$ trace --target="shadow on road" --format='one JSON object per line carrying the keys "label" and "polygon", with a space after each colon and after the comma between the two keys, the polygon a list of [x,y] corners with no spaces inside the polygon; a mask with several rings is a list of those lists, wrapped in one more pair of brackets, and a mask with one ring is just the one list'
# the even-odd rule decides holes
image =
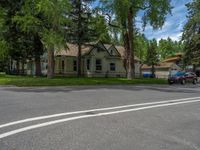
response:
{"label": "shadow on road", "polygon": [[0,90],[3,91],[21,92],[41,93],[48,92],[52,93],[63,92],[67,93],[68,92],[76,91],[93,90],[97,90],[97,91],[101,89],[117,90],[136,91],[149,90],[163,92],[172,93],[199,93],[200,91],[199,86],[197,85],[184,85],[186,86],[174,85],[170,86],[166,85],[128,85],[109,85],[107,86],[72,86],[54,87],[1,87]]}

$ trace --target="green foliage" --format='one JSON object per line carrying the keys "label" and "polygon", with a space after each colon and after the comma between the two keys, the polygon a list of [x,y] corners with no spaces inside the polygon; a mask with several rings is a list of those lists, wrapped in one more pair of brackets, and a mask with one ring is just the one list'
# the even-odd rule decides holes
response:
{"label": "green foliage", "polygon": [[172,12],[171,11],[172,7],[170,5],[170,0],[142,0],[144,1],[138,0],[122,0],[124,1],[118,0],[108,0],[110,1],[105,0],[101,0],[101,1],[103,5],[103,11],[105,11],[107,13],[115,14],[120,26],[125,22],[127,23],[128,13],[129,8],[131,8],[133,11],[133,18],[134,20],[140,10],[143,14],[142,20],[143,22],[144,27],[149,23],[154,29],[161,28],[163,25],[165,21],[166,17],[167,14]]}
{"label": "green foliage", "polygon": [[135,44],[136,56],[139,57],[139,58],[143,64],[145,62],[148,49],[148,46],[149,42],[147,38],[146,40],[146,37],[142,34],[138,34],[135,39],[135,43],[134,41]]}
{"label": "green foliage", "polygon": [[43,31],[42,40],[43,44],[47,47],[45,48],[48,48],[52,46],[53,46],[55,50],[59,50],[64,47],[65,43],[65,41],[63,36],[64,35],[60,33],[52,30],[45,30]]}
{"label": "green foliage", "polygon": [[5,10],[4,9],[0,7],[0,36],[2,32],[2,31],[5,26]]}
{"label": "green foliage", "polygon": [[152,66],[158,64],[159,60],[158,52],[157,51],[158,45],[157,47],[157,42],[154,38],[153,40],[149,41],[147,54],[146,61],[147,64]]}
{"label": "green foliage", "polygon": [[37,0],[36,4],[35,2],[36,12],[41,13],[42,13],[45,18],[47,24],[54,28],[58,28],[58,27],[63,25],[68,21],[65,15],[69,11],[71,7],[69,1],[67,0],[57,0],[59,1],[51,0]]}
{"label": "green foliage", "polygon": [[[166,14],[170,12],[171,7],[170,4],[170,0],[114,0],[101,0],[103,7],[99,14],[94,13],[90,4],[96,0],[2,0],[0,4],[0,37],[2,50],[0,55],[8,54],[12,59],[19,60],[26,60],[27,58],[31,58],[36,55],[42,55],[44,48],[50,50],[61,49],[61,47],[65,45],[66,41],[78,44],[80,45],[94,41],[100,40],[106,43],[124,44],[127,49],[127,47],[144,62],[147,51],[148,42],[144,36],[136,33],[135,23],[135,19],[139,12],[143,13],[143,22],[144,26],[148,24],[152,25],[154,29],[162,27],[164,23]],[[110,20],[112,24],[116,25],[117,28],[112,28],[106,25],[106,21],[102,14],[102,13],[111,14]],[[132,42],[136,43],[132,46]],[[131,64],[132,60],[128,60]],[[131,54],[130,51],[126,53]],[[162,55],[168,55],[167,53]]]}
{"label": "green foliage", "polygon": [[16,0],[14,4],[14,0],[9,0],[7,1],[2,1],[2,3],[0,3],[1,12],[0,19],[1,17],[0,26],[4,28],[2,29],[1,27],[0,32],[1,48],[2,53],[10,56],[10,58],[19,60],[20,58],[24,58],[25,54],[25,49],[22,49],[26,46],[24,44],[26,43],[27,45],[25,38],[24,38],[25,36],[21,31],[19,28],[17,28],[15,23],[11,21],[13,20],[12,19],[15,15],[18,10],[20,10],[22,4],[20,0]]}
{"label": "green foliage", "polygon": [[8,56],[8,45],[6,41],[4,40],[0,40],[0,61],[5,61],[5,60]]}
{"label": "green foliage", "polygon": [[[67,41],[73,43],[74,43],[80,46],[90,42],[93,42],[97,40],[97,34],[100,32],[96,33],[96,25],[99,27],[99,24],[102,25],[102,20],[97,20],[99,16],[92,16],[92,10],[89,4],[94,0],[86,0],[88,1],[82,0],[71,0],[72,9],[70,13],[69,14],[69,18],[71,22],[70,23],[68,27],[70,29],[66,31]],[[102,31],[102,26],[100,30]]]}
{"label": "green foliage", "polygon": [[130,80],[128,80],[124,78],[68,78],[59,77],[51,79],[39,77],[37,78],[34,77],[20,76],[0,75],[0,85],[13,85],[22,87],[25,86],[25,87],[30,86],[28,87],[35,86],[60,86],[79,85],[126,85],[145,84],[167,84],[167,81],[164,79],[155,79],[145,78],[139,79],[141,78]]}
{"label": "green foliage", "polygon": [[98,41],[102,41],[104,43],[111,43],[111,38],[109,34],[109,27],[107,26],[105,18],[103,16],[96,14],[93,18],[92,16],[92,20],[93,24],[90,25],[94,27],[91,27],[94,29],[97,42]]}
{"label": "green foliage", "polygon": [[29,13],[25,13],[27,14],[23,16],[21,15],[17,15],[13,17],[13,22],[14,22],[20,27],[23,32],[32,33],[30,32],[34,33],[36,33],[39,31],[37,30],[42,30],[42,20],[41,20],[38,18],[37,18],[31,14]]}
{"label": "green foliage", "polygon": [[181,53],[183,52],[183,48],[184,46],[183,42],[179,41],[174,41],[169,38],[167,39],[162,39],[159,41],[158,52],[161,58],[161,60],[166,59],[168,57],[175,55],[177,53]]}
{"label": "green foliage", "polygon": [[171,0],[144,0],[142,6],[140,7],[147,8],[145,12],[144,10],[143,21],[144,28],[148,22],[154,29],[161,28],[163,26],[166,19],[166,15],[169,13],[171,13],[171,10],[172,8],[170,4]]}
{"label": "green foliage", "polygon": [[184,27],[183,38],[183,39],[185,43],[184,52],[185,50],[185,64],[199,64],[200,62],[200,0],[193,0],[192,2],[187,4],[188,10],[188,21]]}
{"label": "green foliage", "polygon": [[155,65],[157,65],[159,61],[157,50],[157,41],[154,39],[150,41],[149,42],[147,54],[146,64],[150,66],[151,66],[152,77],[155,77]]}
{"label": "green foliage", "polygon": [[[54,53],[53,51],[60,48],[65,46],[66,44],[64,32],[66,24],[68,23],[68,19],[66,15],[70,9],[70,4],[68,0],[26,0],[23,4],[21,9],[18,12],[13,18],[13,22],[17,24],[21,30],[29,34],[33,34],[33,39],[37,39],[38,40],[34,40],[34,45],[41,44],[47,49],[48,53],[48,77],[53,77],[54,73]],[[40,50],[39,54],[41,54],[40,52],[43,52],[42,46],[38,46]],[[40,58],[38,54],[39,53],[35,53],[36,54],[36,58],[40,60]],[[38,47],[35,46],[35,52],[36,52]],[[41,71],[37,71],[35,72],[39,72]],[[36,65],[39,66],[41,65]]]}
{"label": "green foliage", "polygon": [[111,26],[120,28],[122,33],[123,41],[124,47],[125,45],[126,53],[128,54],[126,60],[127,60],[125,68],[127,68],[127,76],[130,80],[131,79],[135,76],[135,67],[134,60],[135,53],[137,53],[135,49],[136,49],[135,44],[134,44],[136,35],[135,20],[139,12],[143,13],[142,22],[143,20],[143,27],[144,27],[148,24],[149,24],[155,29],[157,29],[162,27],[166,19],[166,15],[171,12],[170,0],[146,0],[140,1],[142,0],[108,0],[101,0],[101,1],[103,5],[103,9],[104,13],[109,14],[109,20],[110,24],[113,20],[117,20],[117,24]]}
{"label": "green foliage", "polygon": [[51,0],[26,0],[24,5],[23,5],[22,9],[13,19],[13,21],[17,23],[23,31],[30,33],[37,34],[38,34],[43,41],[41,42],[43,43],[45,47],[53,47],[55,48],[61,45],[64,45],[64,34],[60,34],[64,32],[64,26],[68,21],[65,15],[68,10],[69,12],[70,6],[68,0],[61,0],[57,1]]}
{"label": "green foliage", "polygon": [[0,61],[2,61],[5,57],[5,55],[6,57],[8,53],[8,49],[7,44],[3,37],[3,33],[5,28],[5,10],[4,9],[0,7]]}

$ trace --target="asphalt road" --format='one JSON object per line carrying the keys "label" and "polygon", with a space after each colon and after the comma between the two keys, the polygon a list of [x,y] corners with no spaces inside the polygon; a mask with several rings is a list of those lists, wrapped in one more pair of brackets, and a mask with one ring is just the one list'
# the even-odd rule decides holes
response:
{"label": "asphalt road", "polygon": [[179,85],[167,86],[94,86],[60,87],[21,88],[17,87],[0,87],[0,150],[200,150],[200,85],[189,85],[183,86]]}

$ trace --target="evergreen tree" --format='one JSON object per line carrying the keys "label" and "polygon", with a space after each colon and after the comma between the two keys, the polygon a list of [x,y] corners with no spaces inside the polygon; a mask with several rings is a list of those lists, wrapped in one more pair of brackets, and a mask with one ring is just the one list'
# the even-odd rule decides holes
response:
{"label": "evergreen tree", "polygon": [[[61,0],[57,1],[53,0],[26,0],[24,4],[23,3],[23,7],[19,12],[14,18],[13,21],[17,23],[23,31],[34,35],[34,39],[38,43],[42,43],[43,47],[47,49],[48,55],[48,66],[47,77],[51,79],[54,75],[54,51],[59,49],[63,46],[65,45],[64,34],[64,30],[68,20],[66,17],[66,15],[70,8],[70,5],[68,0]],[[36,36],[37,39],[35,39]]]}
{"label": "evergreen tree", "polygon": [[153,79],[155,76],[155,65],[157,65],[159,61],[158,57],[157,48],[157,42],[154,38],[152,41],[149,41],[148,48],[147,56],[146,61],[146,62],[150,67],[151,65],[151,71]]}
{"label": "evergreen tree", "polygon": [[[0,43],[4,43],[4,54],[8,54],[9,58],[5,59],[5,55],[4,56],[5,62],[7,59],[7,64],[9,59],[17,61],[16,62],[17,67],[15,73],[18,74],[20,73],[19,66],[21,59],[26,57],[27,53],[26,49],[24,49],[24,47],[27,41],[23,40],[26,39],[26,34],[22,32],[12,20],[12,19],[21,8],[22,6],[23,1],[19,0],[13,1],[15,0],[7,0],[9,1],[2,0],[0,4],[1,14],[0,19],[1,17],[0,25],[2,29],[3,26],[3,30],[0,31],[1,32],[0,34],[1,38],[0,38],[2,42]],[[5,42],[6,44],[6,50],[5,47]],[[3,14],[3,18],[2,16]]]}
{"label": "evergreen tree", "polygon": [[91,35],[96,37],[94,37],[94,40],[104,42],[102,43],[108,44],[113,43],[112,40],[112,38],[109,32],[110,32],[110,30],[109,26],[108,26],[106,21],[104,17],[104,16],[101,15],[97,13],[95,13],[92,15],[92,19],[91,24],[88,25],[94,30],[92,31],[96,31]]}
{"label": "evergreen tree", "polygon": [[159,40],[158,53],[160,54],[161,58],[161,60],[166,59],[168,57],[175,55],[177,53],[179,53],[183,52],[183,46],[184,44],[180,41],[174,41],[170,38],[168,37],[167,39],[163,39]]}
{"label": "evergreen tree", "polygon": [[185,65],[190,64],[194,64],[195,67],[195,65],[200,63],[200,0],[194,0],[190,3],[189,3],[186,5],[188,9],[188,21],[184,27],[183,38],[183,40],[185,44],[184,50],[185,52],[185,60],[184,58]]}
{"label": "evergreen tree", "polygon": [[146,59],[147,52],[149,40],[146,38],[144,34],[142,34],[138,33],[136,36],[135,40],[134,44],[135,42],[135,50],[136,56],[138,56],[141,61],[141,63],[145,63],[144,62]]}
{"label": "evergreen tree", "polygon": [[72,43],[77,44],[78,48],[78,57],[77,55],[78,64],[77,62],[78,76],[80,77],[82,72],[81,67],[82,69],[81,58],[82,54],[81,50],[83,45],[88,44],[91,42],[94,42],[96,39],[96,35],[95,30],[91,24],[94,24],[94,22],[92,22],[92,12],[88,4],[93,2],[93,0],[70,0],[72,8],[70,13],[69,16],[71,21],[67,31],[67,41],[71,42]]}

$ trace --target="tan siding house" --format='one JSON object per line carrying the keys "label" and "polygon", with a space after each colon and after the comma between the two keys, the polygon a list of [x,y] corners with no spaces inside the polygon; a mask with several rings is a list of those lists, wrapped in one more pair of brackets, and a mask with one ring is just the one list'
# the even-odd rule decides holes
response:
{"label": "tan siding house", "polygon": [[[172,71],[176,70],[178,71],[182,70],[182,61],[183,55],[182,53],[178,53],[173,56],[167,58],[161,62],[157,65],[155,67],[155,72],[156,70],[155,74],[157,78],[168,78],[168,77],[171,72]],[[149,66],[145,64],[142,67],[142,74],[145,75],[150,75],[151,73],[152,66]]]}
{"label": "tan siding house", "polygon": [[[181,69],[179,66],[174,63],[161,63],[159,64],[153,67],[155,67],[155,72],[156,78],[168,78],[169,75],[171,71],[175,70],[180,71]],[[152,66],[144,65],[142,67],[142,73],[143,75],[147,75],[149,74],[150,76],[151,72]]]}
{"label": "tan siding house", "polygon": [[[125,49],[121,46],[117,46],[105,44],[105,46],[103,43],[99,42],[93,46],[83,46],[82,49],[82,75],[86,76],[87,77],[126,77],[126,71],[124,66],[125,54]],[[55,52],[55,73],[56,75],[67,76],[76,76],[77,74],[77,62],[78,48],[76,45],[72,44],[67,44],[68,48],[68,49]],[[140,63],[139,59],[135,56],[135,63],[136,69],[135,67],[136,74],[139,74]]]}

